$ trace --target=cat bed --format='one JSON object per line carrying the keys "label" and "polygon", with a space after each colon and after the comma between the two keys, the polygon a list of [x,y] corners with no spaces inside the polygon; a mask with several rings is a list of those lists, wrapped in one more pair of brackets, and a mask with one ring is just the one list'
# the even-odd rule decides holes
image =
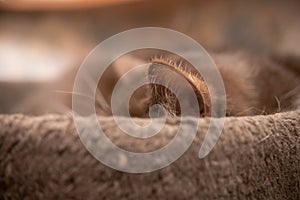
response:
{"label": "cat bed", "polygon": [[[153,172],[136,174],[121,172],[108,167],[97,160],[84,148],[76,131],[71,115],[48,115],[40,116],[0,115],[0,199],[246,199],[299,199],[300,189],[300,110],[295,111],[264,116],[242,117],[229,117],[225,119],[225,127],[219,140],[209,155],[202,159],[198,158],[199,148],[203,141],[209,122],[207,118],[199,119],[199,126],[197,135],[189,149],[175,162],[164,168]],[[116,126],[112,117],[99,117],[99,121],[112,142],[120,147],[142,151],[161,147],[165,140],[175,134],[178,127],[178,118],[168,119],[162,133],[150,143],[132,143]],[[148,119],[134,119],[138,122],[145,123]]]}

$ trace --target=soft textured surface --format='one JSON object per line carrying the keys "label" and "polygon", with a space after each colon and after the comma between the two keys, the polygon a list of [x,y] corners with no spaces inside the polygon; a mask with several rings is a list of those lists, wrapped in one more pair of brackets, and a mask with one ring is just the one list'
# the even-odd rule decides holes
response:
{"label": "soft textured surface", "polygon": [[[216,198],[235,199],[299,199],[300,189],[300,110],[296,111],[266,116],[227,118],[225,122],[225,127],[220,139],[211,153],[203,159],[199,159],[197,155],[204,136],[204,132],[208,125],[208,119],[201,119],[198,133],[193,144],[178,161],[163,169],[155,172],[141,174],[130,174],[117,171],[105,166],[91,156],[82,145],[75,130],[72,117],[67,115],[50,115],[34,117],[19,115],[0,115],[0,199],[159,199],[212,199]],[[175,134],[179,119],[169,119],[163,132],[151,139],[152,142],[138,142],[128,139],[116,127],[112,118],[99,118],[102,125],[113,142],[126,149],[133,148],[138,151],[153,149],[162,146],[163,141],[170,139]],[[142,123],[146,120],[136,119]]]}

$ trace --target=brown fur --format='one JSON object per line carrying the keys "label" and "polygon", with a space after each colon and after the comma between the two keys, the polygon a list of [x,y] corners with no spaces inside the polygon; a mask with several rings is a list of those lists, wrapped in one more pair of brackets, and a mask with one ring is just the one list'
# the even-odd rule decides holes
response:
{"label": "brown fur", "polygon": [[[295,58],[291,60],[288,56],[287,59],[273,59],[267,56],[261,56],[240,50],[230,51],[222,51],[211,54],[220,72],[224,82],[227,98],[227,115],[232,116],[240,116],[262,114],[268,114],[295,109],[300,107],[300,81],[299,74],[300,63]],[[111,115],[110,104],[112,91],[115,85],[121,76],[136,65],[147,63],[152,63],[153,72],[149,71],[148,79],[166,79],[169,84],[175,85],[178,89],[178,94],[184,97],[183,104],[187,104],[191,108],[198,106],[202,116],[210,114],[210,97],[206,85],[201,76],[189,63],[178,56],[162,51],[147,50],[145,51],[139,51],[123,56],[114,62],[103,75],[99,83],[99,89],[95,103],[98,114],[105,115]],[[1,84],[4,97],[1,101],[1,106],[0,111],[7,113],[14,113],[18,112],[30,114],[53,113],[64,113],[71,109],[71,100],[72,86],[76,71],[75,70],[67,76],[52,85],[50,83],[31,86],[32,84],[27,88],[20,84],[16,84],[15,88],[7,84]],[[149,106],[158,103],[162,104],[171,115],[180,115],[180,106],[175,95],[163,87],[157,85],[149,84],[141,87],[135,92],[130,101],[129,109],[132,116],[143,117],[148,117],[148,112]],[[186,93],[183,85],[170,75],[172,71],[184,78],[190,83],[193,88],[198,100],[197,105],[190,105],[189,99],[192,94]],[[30,87],[31,93],[27,92]],[[122,83],[126,85],[130,83]],[[142,77],[135,77],[138,79]],[[8,87],[12,89],[7,90]],[[18,97],[25,96],[25,98]]]}
{"label": "brown fur", "polygon": [[[216,53],[210,53],[220,72],[224,82],[227,98],[227,115],[235,116],[239,116],[261,114],[269,114],[288,110],[292,110],[298,107],[295,103],[299,100],[299,75],[289,70],[286,66],[274,61],[266,56],[261,56],[240,50],[238,51],[227,51]],[[185,89],[172,74],[172,71],[185,78],[191,85],[198,99],[199,104],[190,106],[199,106],[201,113],[207,116],[210,115],[210,95],[206,84],[199,73],[186,61],[178,56],[165,52],[160,52],[151,50],[140,52],[135,52],[131,55],[126,55],[118,61],[112,64],[112,71],[104,77],[113,77],[114,81],[111,82],[107,81],[102,82],[102,86],[101,91],[106,91],[105,95],[110,103],[110,92],[113,90],[106,90],[108,85],[113,88],[114,84],[122,75],[119,69],[128,70],[133,67],[135,63],[144,63],[148,62],[152,63],[149,73],[149,79],[157,79],[166,80],[169,84],[176,85],[179,91],[179,95],[182,94],[188,103],[190,94],[184,93]],[[148,111],[147,108],[153,104],[159,103],[163,105],[171,115],[180,115],[180,106],[175,95],[163,86],[152,84],[151,87],[146,86],[139,89],[132,98],[132,102],[130,106],[131,113],[135,116],[146,116]],[[288,95],[292,90],[293,94]]]}

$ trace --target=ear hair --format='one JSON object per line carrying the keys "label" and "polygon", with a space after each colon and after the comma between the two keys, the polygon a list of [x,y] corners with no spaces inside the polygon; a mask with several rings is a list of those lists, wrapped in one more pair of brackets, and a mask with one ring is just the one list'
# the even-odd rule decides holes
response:
{"label": "ear hair", "polygon": [[[160,57],[153,57],[148,63],[151,63],[149,67],[147,76],[152,83],[159,79],[167,82],[172,88],[176,88],[176,94],[179,94],[184,100],[184,102],[179,102],[184,104],[193,110],[194,106],[198,106],[200,111],[199,115],[205,116],[209,116],[211,111],[210,95],[206,84],[198,72],[188,63],[184,60],[174,57],[170,57],[170,60]],[[142,117],[148,117],[148,108],[154,104],[162,104],[171,116],[182,115],[180,105],[174,93],[173,93],[166,87],[156,84],[150,84],[141,87],[134,93],[129,103],[130,114],[133,116]],[[121,76],[127,71],[136,65],[146,63],[146,60],[142,60],[134,56],[125,55],[112,64],[111,68],[105,72],[100,81],[100,85],[99,90],[105,98],[105,100],[110,105],[111,94],[114,86]],[[178,77],[178,76],[185,79],[189,83],[193,90],[193,93],[190,92]],[[195,95],[198,101],[198,105],[194,105],[191,100],[193,96],[190,95]]]}
{"label": "ear hair", "polygon": [[[149,75],[150,81],[154,82],[159,79],[163,80],[176,89],[179,95],[182,95],[185,101],[179,103],[189,103],[189,99],[190,95],[196,95],[198,101],[198,105],[187,105],[192,107],[199,106],[200,114],[206,116],[210,115],[210,97],[208,89],[206,84],[200,75],[192,66],[187,64],[182,59],[179,63],[169,60],[163,59],[162,57],[158,58],[157,57],[152,59],[151,64],[149,68]],[[159,103],[163,105],[168,112],[172,115],[180,115],[180,106],[178,101],[174,94],[167,88],[163,86],[153,83],[155,84],[151,84],[152,93],[151,104]],[[190,84],[194,91],[194,94],[188,94],[185,87],[176,76],[176,74],[184,78]]]}

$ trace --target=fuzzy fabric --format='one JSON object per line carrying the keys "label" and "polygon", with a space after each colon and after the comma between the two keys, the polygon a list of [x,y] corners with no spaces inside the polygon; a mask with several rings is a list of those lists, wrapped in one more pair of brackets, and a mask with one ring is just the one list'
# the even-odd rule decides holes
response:
{"label": "fuzzy fabric", "polygon": [[[211,153],[203,159],[198,158],[199,147],[202,143],[205,131],[209,123],[208,119],[199,119],[200,124],[197,135],[192,145],[179,159],[169,166],[155,172],[139,174],[133,174],[116,171],[104,165],[91,156],[83,146],[74,127],[72,116],[66,115],[48,115],[35,117],[20,115],[0,115],[0,199],[300,199],[300,110],[265,116],[241,117],[226,117],[223,134]],[[99,118],[101,125],[112,142],[125,149],[139,151],[146,151],[158,148],[175,135],[180,119],[168,119],[163,131],[148,142],[137,142],[122,134],[111,117]],[[135,119],[142,123],[146,123],[147,119]]]}

